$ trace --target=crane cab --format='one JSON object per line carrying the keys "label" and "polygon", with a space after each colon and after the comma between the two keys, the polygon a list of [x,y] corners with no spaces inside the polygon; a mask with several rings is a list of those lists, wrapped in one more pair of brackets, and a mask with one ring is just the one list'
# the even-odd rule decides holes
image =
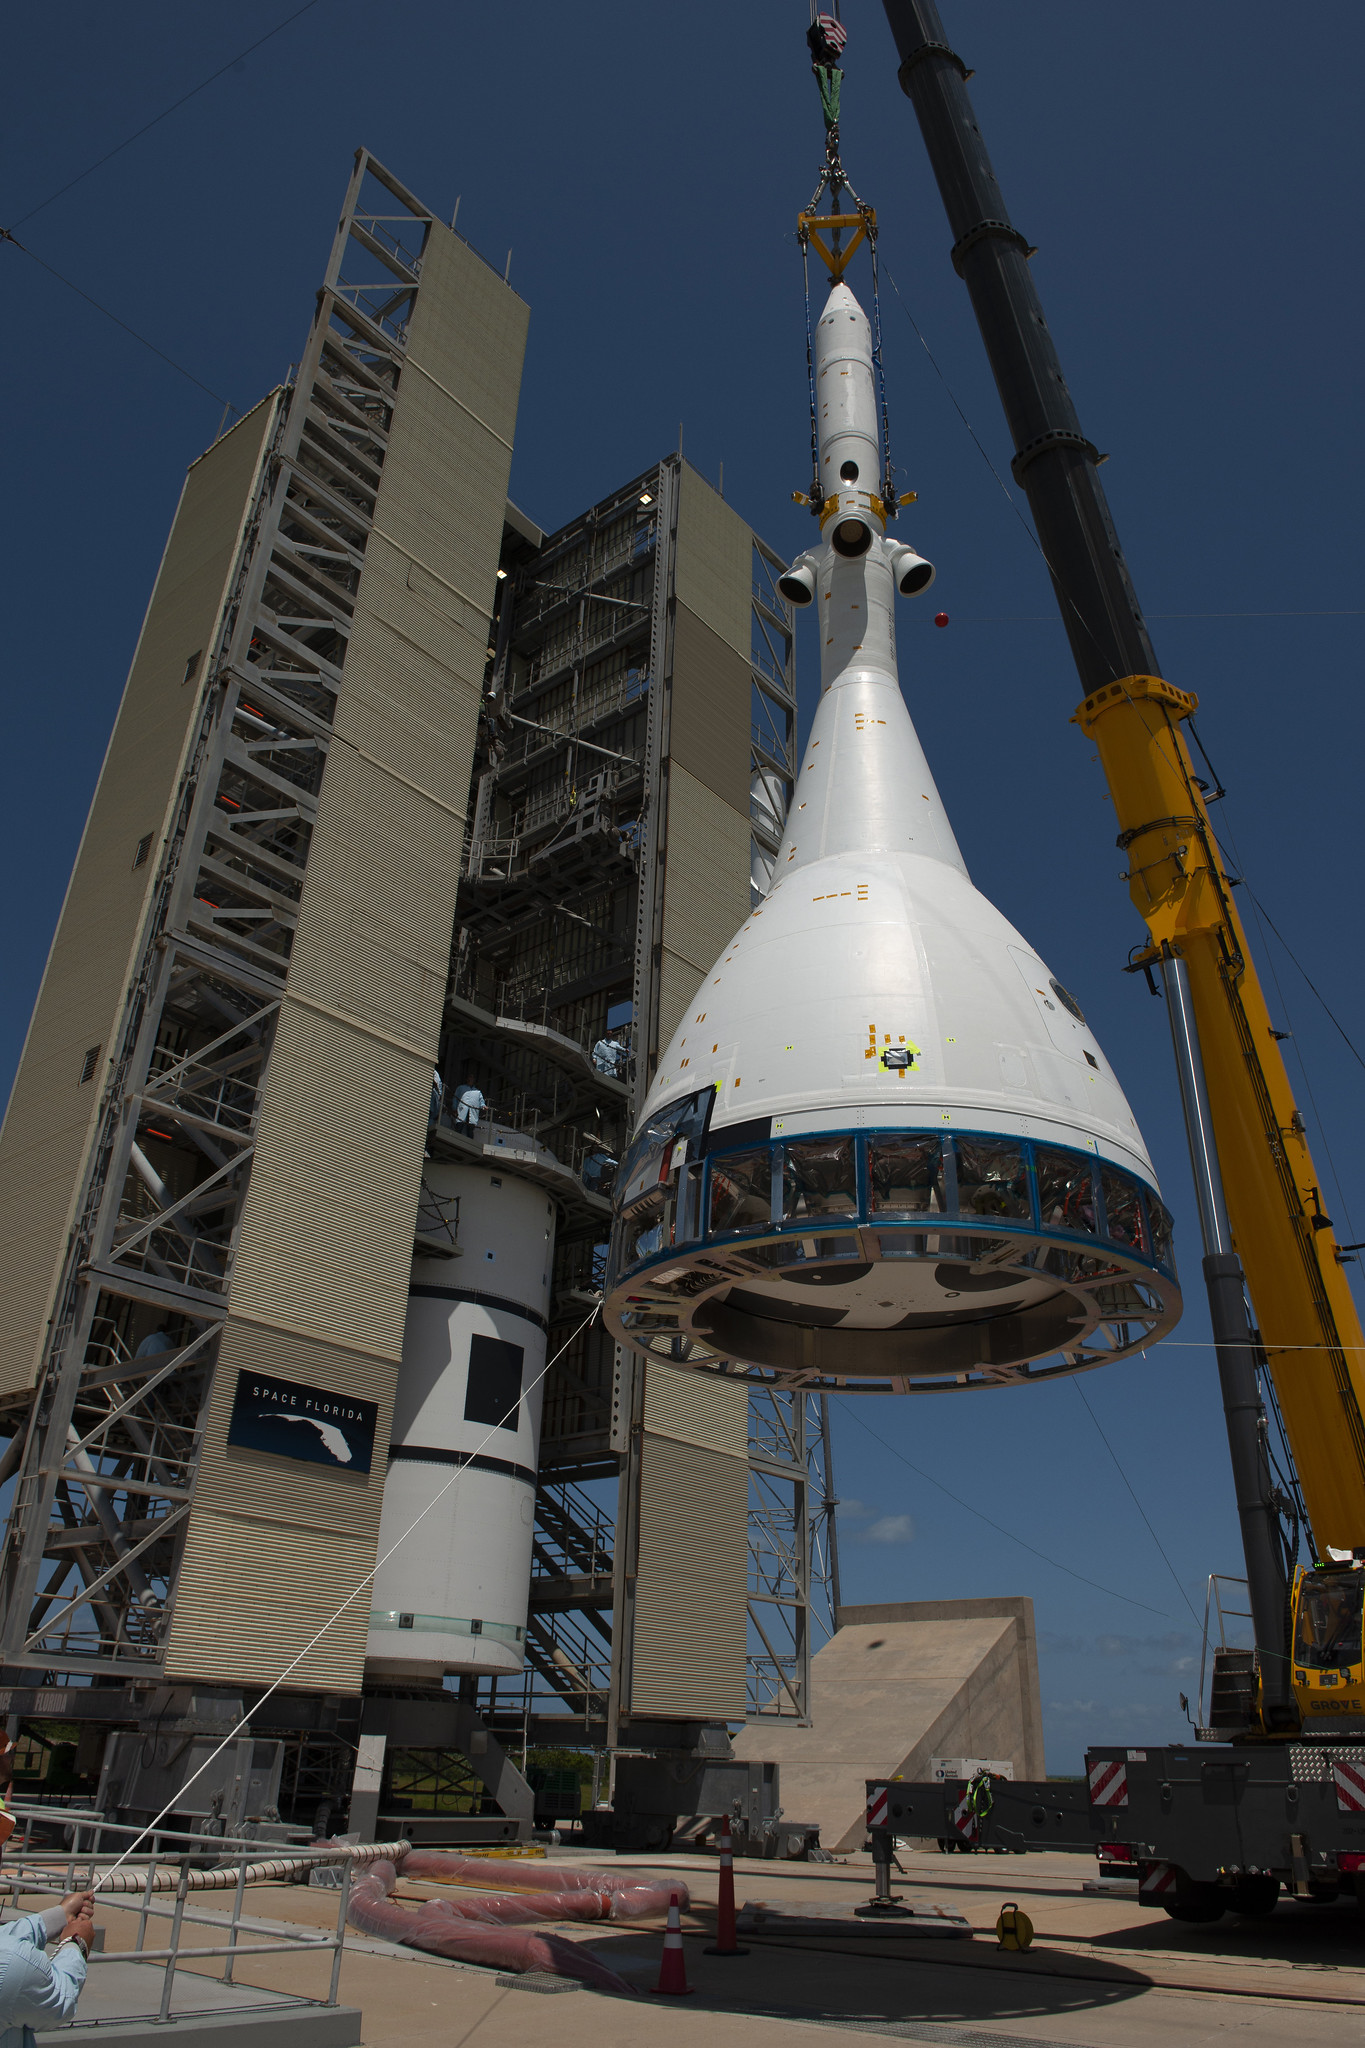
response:
{"label": "crane cab", "polygon": [[1305,1736],[1354,1733],[1365,1728],[1365,1570],[1360,1563],[1319,1565],[1297,1572],[1293,1589],[1291,1621],[1292,1682]]}

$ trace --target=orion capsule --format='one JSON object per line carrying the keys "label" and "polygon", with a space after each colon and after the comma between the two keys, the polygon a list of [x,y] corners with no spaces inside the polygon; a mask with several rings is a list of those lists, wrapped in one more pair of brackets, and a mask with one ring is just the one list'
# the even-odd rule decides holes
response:
{"label": "orion capsule", "polygon": [[815,1386],[908,1392],[1036,1380],[1122,1357],[1166,1334],[1181,1312],[1168,1216],[1131,1109],[1078,1003],[1021,935],[972,883],[898,686],[894,600],[927,590],[935,571],[913,548],[886,538],[870,329],[853,292],[835,284],[815,333],[822,543],[796,561],[781,584],[791,602],[819,607],[823,687],[769,890],[706,976],[662,1059],[620,1170],[604,1318],[621,1340],[675,1366]]}

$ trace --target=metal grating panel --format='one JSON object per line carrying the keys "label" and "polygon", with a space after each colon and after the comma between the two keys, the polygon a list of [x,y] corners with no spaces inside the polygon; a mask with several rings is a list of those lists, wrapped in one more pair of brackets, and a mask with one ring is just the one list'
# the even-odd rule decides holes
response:
{"label": "metal grating panel", "polygon": [[[201,1676],[210,1671],[216,1683],[267,1683],[279,1676],[360,1582],[373,1563],[374,1536],[348,1537],[335,1531],[300,1542],[297,1525],[226,1515],[202,1506],[196,1510],[184,1554],[167,1668],[168,1676]],[[363,1591],[289,1679],[290,1688],[359,1692],[369,1616],[368,1596]],[[251,1602],[241,1600],[244,1585],[256,1589]]]}
{"label": "metal grating panel", "polygon": [[[199,674],[185,675],[192,656],[204,658],[214,639],[277,403],[273,396],[238,423],[189,472],[149,605],[51,950],[0,1140],[0,1394],[31,1385],[109,1064],[130,963],[158,872],[159,853],[185,750],[199,712]],[[80,1085],[83,1055],[94,1045],[102,1050],[92,1081]],[[138,842],[150,832],[153,852],[141,867],[133,867]]]}
{"label": "metal grating panel", "polygon": [[690,983],[685,973],[674,970],[660,999],[659,1044],[666,1045],[702,979],[749,914],[749,819],[684,769],[676,764],[670,777],[667,852],[662,935],[666,968],[669,956],[692,971]]}
{"label": "metal grating panel", "polygon": [[646,1433],[744,1458],[748,1450],[748,1389],[746,1385],[656,1366],[646,1370],[644,1425]]}
{"label": "metal grating panel", "polygon": [[[174,1609],[167,1662],[169,1672],[269,1683],[371,1569],[380,1515],[396,1368],[386,1361],[253,1325],[234,1315],[225,1324],[205,1432],[194,1511]],[[379,1403],[373,1463],[368,1476],[290,1460],[226,1444],[238,1370],[263,1370],[341,1394],[358,1396]],[[362,1590],[347,1614],[290,1682],[359,1689],[370,1601]],[[258,1577],[247,1566],[264,1555],[271,1563]]]}
{"label": "metal grating panel", "polygon": [[303,896],[288,985],[289,993],[321,1004],[356,1023],[433,1057],[446,974],[463,820],[349,748],[333,746]]}
{"label": "metal grating panel", "polygon": [[1331,1783],[1331,1765],[1337,1761],[1351,1765],[1358,1769],[1365,1765],[1365,1748],[1357,1744],[1339,1745],[1333,1742],[1330,1747],[1313,1744],[1290,1744],[1289,1754],[1292,1776],[1295,1783]]}
{"label": "metal grating panel", "polygon": [[[195,1501],[221,1512],[349,1535],[373,1534],[378,1527],[396,1367],[391,1362],[258,1326],[234,1314],[224,1323],[217,1374],[205,1425],[205,1447],[212,1455],[200,1468]],[[343,1395],[356,1396],[379,1404],[374,1453],[369,1475],[279,1457],[227,1443],[227,1432],[239,1370],[268,1372]]]}
{"label": "metal grating panel", "polygon": [[749,1473],[746,1458],[645,1432],[641,1461],[637,1582],[630,1709],[637,1716],[692,1716],[737,1719],[745,1714],[746,1616],[746,1552],[744,1538]]}
{"label": "metal grating panel", "polygon": [[682,467],[675,576],[676,600],[747,660],[750,646],[752,530],[686,462]]}
{"label": "metal grating panel", "polygon": [[734,810],[747,814],[750,798],[749,728],[750,724],[751,669],[748,661],[679,603],[676,610],[673,655],[673,681],[669,749],[674,768],[683,767]]}
{"label": "metal grating panel", "polygon": [[406,1050],[287,998],[280,1015],[260,1122],[257,1150],[242,1223],[229,1306],[258,1320],[397,1361],[401,1349],[431,1073],[431,1054]]}

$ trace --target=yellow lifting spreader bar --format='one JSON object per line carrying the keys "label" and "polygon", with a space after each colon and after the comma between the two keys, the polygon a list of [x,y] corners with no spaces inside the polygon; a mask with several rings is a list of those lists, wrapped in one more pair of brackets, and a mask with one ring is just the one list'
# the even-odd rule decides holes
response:
{"label": "yellow lifting spreader bar", "polygon": [[[803,241],[812,243],[836,283],[840,279],[852,257],[869,234],[875,233],[876,220],[875,209],[867,205],[854,214],[819,214],[804,212],[798,215],[798,237]],[[820,232],[821,228],[834,229],[853,228],[857,230],[846,249],[836,252],[827,246]]]}

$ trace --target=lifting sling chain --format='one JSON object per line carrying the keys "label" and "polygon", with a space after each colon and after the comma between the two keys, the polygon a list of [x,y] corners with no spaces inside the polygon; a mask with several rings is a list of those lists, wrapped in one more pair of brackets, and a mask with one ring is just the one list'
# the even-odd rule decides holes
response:
{"label": "lifting sling chain", "polygon": [[[836,283],[859,246],[866,239],[871,260],[873,350],[881,423],[882,497],[889,520],[900,510],[890,452],[889,420],[883,359],[875,209],[860,199],[844,171],[840,155],[839,117],[843,74],[839,62],[848,33],[838,16],[839,0],[834,0],[835,14],[817,13],[812,0],[811,19],[806,38],[819,93],[825,129],[825,159],[813,196],[798,220],[798,239],[802,250],[812,462],[812,485],[808,500],[812,513],[818,517],[825,498],[819,472],[819,442],[808,251],[812,242]],[[816,210],[824,193],[829,192],[830,212],[820,216]],[[849,227],[855,230],[847,247],[840,248],[842,232]],[[847,191],[854,211],[841,211],[841,195]],[[830,244],[824,241],[825,230],[833,236]]]}

